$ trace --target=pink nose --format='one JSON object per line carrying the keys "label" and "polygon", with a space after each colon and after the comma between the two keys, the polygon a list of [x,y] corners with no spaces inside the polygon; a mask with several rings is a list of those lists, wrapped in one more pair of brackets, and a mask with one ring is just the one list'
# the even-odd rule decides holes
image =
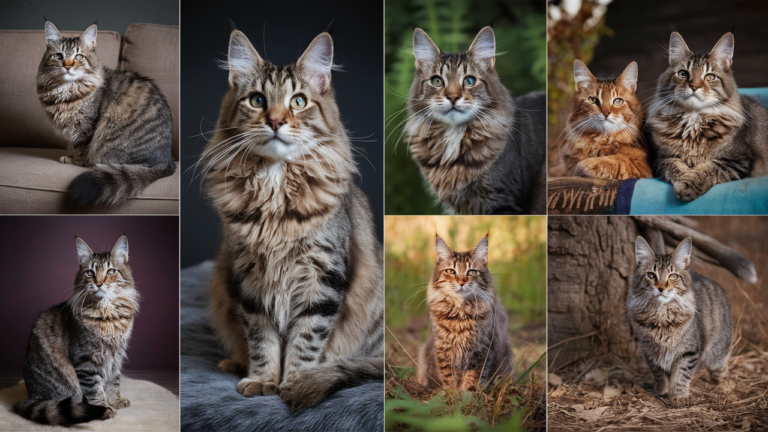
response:
{"label": "pink nose", "polygon": [[267,122],[273,130],[273,131],[277,132],[277,131],[280,127],[286,123],[284,120],[285,119],[269,118]]}

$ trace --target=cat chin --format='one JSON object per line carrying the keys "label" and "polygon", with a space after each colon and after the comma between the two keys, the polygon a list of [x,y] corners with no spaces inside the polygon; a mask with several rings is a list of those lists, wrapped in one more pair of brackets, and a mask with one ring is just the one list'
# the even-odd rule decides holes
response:
{"label": "cat chin", "polygon": [[283,141],[282,139],[274,138],[261,145],[256,146],[251,151],[256,154],[263,157],[280,161],[284,161],[293,160],[302,156],[301,146]]}
{"label": "cat chin", "polygon": [[473,119],[472,112],[467,108],[461,108],[464,110],[462,112],[451,110],[445,112],[441,112],[435,117],[439,120],[444,123],[454,125],[462,125],[468,123]]}
{"label": "cat chin", "polygon": [[687,94],[680,96],[676,99],[677,104],[684,108],[695,110],[701,110],[709,108],[717,104],[717,101],[708,101],[705,96],[705,100],[693,94]]}
{"label": "cat chin", "polygon": [[61,75],[62,79],[66,82],[74,82],[79,80],[83,78],[83,74],[79,74],[79,73],[75,74],[65,73]]}

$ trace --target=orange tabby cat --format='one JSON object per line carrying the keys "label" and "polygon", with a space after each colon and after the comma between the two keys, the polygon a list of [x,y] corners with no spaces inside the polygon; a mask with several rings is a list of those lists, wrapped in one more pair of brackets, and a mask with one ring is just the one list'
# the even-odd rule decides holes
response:
{"label": "orange tabby cat", "polygon": [[597,79],[592,75],[583,62],[575,59],[574,70],[576,89],[572,111],[567,121],[567,135],[562,145],[563,163],[566,171],[565,175],[572,175],[610,180],[623,180],[633,178],[652,178],[652,172],[645,147],[642,142],[641,128],[645,113],[635,94],[638,74],[637,62],[631,62],[617,79]]}

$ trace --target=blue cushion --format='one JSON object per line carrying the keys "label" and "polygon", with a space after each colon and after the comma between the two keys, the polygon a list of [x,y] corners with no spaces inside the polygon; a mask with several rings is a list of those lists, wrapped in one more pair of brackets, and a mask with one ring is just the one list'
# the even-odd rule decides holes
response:
{"label": "blue cushion", "polygon": [[716,185],[709,191],[694,201],[688,202],[682,201],[676,198],[672,185],[658,179],[642,179],[636,182],[632,196],[629,214],[636,215],[680,214],[685,215],[763,215],[768,214],[768,177],[759,177],[740,180]]}

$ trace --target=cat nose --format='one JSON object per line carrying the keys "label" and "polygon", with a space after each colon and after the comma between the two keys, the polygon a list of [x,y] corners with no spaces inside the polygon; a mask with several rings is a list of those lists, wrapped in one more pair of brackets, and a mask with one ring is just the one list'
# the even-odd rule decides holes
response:
{"label": "cat nose", "polygon": [[690,85],[689,83],[689,87],[693,90],[692,91],[696,92],[695,91],[699,88],[701,87],[694,85],[696,84],[691,83]]}
{"label": "cat nose", "polygon": [[446,98],[450,101],[452,105],[455,105],[458,100],[459,98],[460,100],[461,96],[452,96],[446,95]]}
{"label": "cat nose", "polygon": [[270,116],[267,121],[268,125],[270,125],[270,126],[274,132],[277,132],[280,127],[285,124],[286,124],[285,118],[281,118],[273,117]]}
{"label": "cat nose", "polygon": [[69,70],[74,64],[74,61],[70,59],[66,59],[68,60],[65,60],[64,65],[65,69]]}
{"label": "cat nose", "polygon": [[99,287],[101,287],[103,284],[103,282],[96,282],[96,286]]}

